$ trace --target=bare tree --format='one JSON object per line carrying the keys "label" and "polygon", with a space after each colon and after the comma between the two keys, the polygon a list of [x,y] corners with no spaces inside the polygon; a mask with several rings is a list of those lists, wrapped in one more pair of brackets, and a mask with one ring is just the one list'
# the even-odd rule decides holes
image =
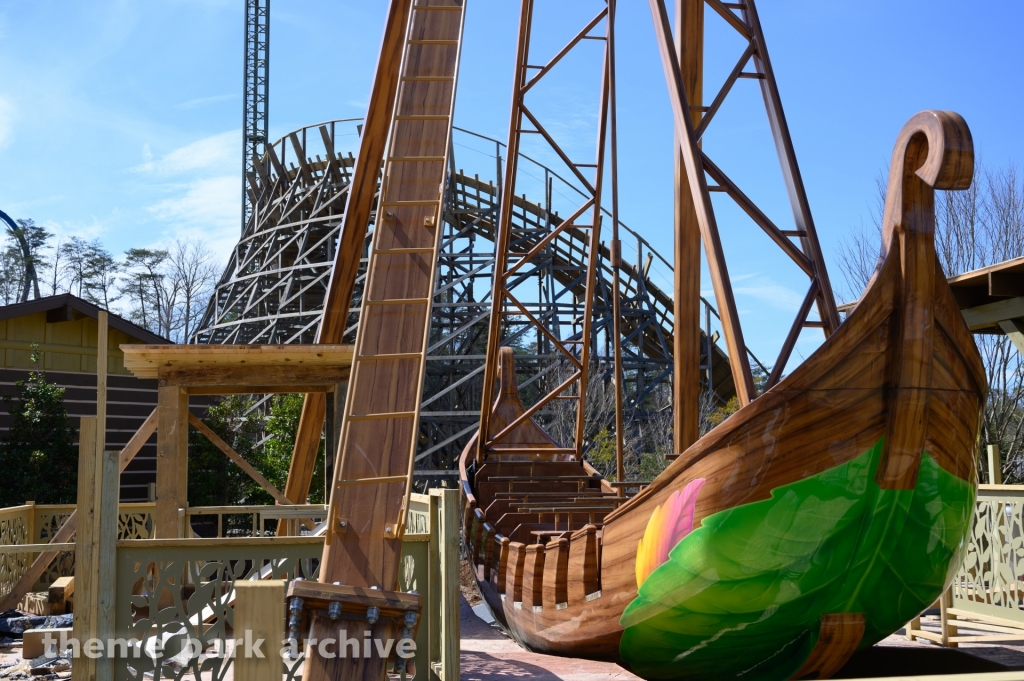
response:
{"label": "bare tree", "polygon": [[189,342],[204,312],[218,272],[211,253],[202,242],[183,241],[178,240],[168,259],[169,277],[177,294],[176,307],[176,330],[183,342]]}
{"label": "bare tree", "polygon": [[188,342],[195,331],[212,290],[217,273],[212,254],[203,242],[185,240],[176,242],[170,250],[129,249],[122,267],[126,274],[121,281],[121,291],[129,300],[129,314],[134,321],[156,333],[177,342]]}
{"label": "bare tree", "polygon": [[[941,192],[936,198],[936,252],[939,262],[948,277],[1024,255],[1024,187],[1016,167],[1011,165],[997,172],[986,170],[979,162],[973,187],[965,191]],[[985,365],[989,389],[982,427],[981,445],[998,444],[1002,453],[1004,478],[1010,481],[1024,481],[1024,359],[1005,335],[974,335]],[[884,185],[880,185],[881,202],[873,214],[878,234],[873,237],[863,229],[854,233],[840,245],[838,263],[853,299],[859,297],[875,268],[866,266],[872,252],[876,254],[880,251],[881,206],[884,202]]]}

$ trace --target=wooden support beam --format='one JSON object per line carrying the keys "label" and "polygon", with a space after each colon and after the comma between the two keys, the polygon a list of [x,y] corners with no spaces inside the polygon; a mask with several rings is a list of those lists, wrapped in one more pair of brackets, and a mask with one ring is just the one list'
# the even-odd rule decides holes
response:
{"label": "wooden support beam", "polygon": [[679,61],[674,47],[670,22],[664,0],[650,0],[654,24],[673,111],[677,143],[680,150],[707,257],[711,282],[714,290],[723,327],[734,384],[740,406],[746,406],[756,395],[751,370],[720,236],[695,135],[688,95],[679,68]]}
{"label": "wooden support beam", "polygon": [[[95,447],[97,418],[84,416],[80,421],[79,448],[78,490],[76,513],[81,519],[76,542],[75,579],[79,597],[73,624],[74,637],[82,643],[95,636],[95,610],[92,606],[92,599],[95,592],[97,576],[94,570],[95,554],[98,550],[95,520],[97,514],[95,493],[97,457]],[[96,677],[96,660],[83,655],[78,658],[72,673],[72,681],[93,681]]]}
{"label": "wooden support beam", "polygon": [[163,540],[182,536],[182,523],[178,509],[187,506],[188,403],[188,395],[180,385],[158,387],[158,400],[156,508],[154,516],[155,536]]}
{"label": "wooden support beam", "polygon": [[265,641],[262,647],[264,658],[253,655],[235,654],[234,676],[241,681],[281,681],[281,663],[277,652],[284,637],[285,603],[285,582],[281,580],[267,580],[255,581],[241,580],[235,583],[234,622],[235,637]]}
{"label": "wooden support beam", "polygon": [[[95,452],[95,444],[98,437],[97,418],[83,418],[80,431],[80,447],[77,510],[81,519],[76,544],[75,582],[77,591],[77,604],[74,622],[74,637],[83,644],[92,639],[108,640],[114,637],[114,626],[116,578],[116,551],[118,512],[118,467],[119,453],[115,451]],[[72,672],[74,681],[100,681],[113,678],[112,658],[104,656],[98,659],[80,656]]]}
{"label": "wooden support beam", "polygon": [[68,602],[72,597],[74,593],[74,576],[65,576],[59,578],[52,583],[48,589],[48,601],[50,609],[50,615],[65,614],[68,612]]}
{"label": "wooden support beam", "polygon": [[188,412],[188,422],[199,431],[268,493],[279,503],[285,505],[291,504],[287,497],[279,491],[256,469],[195,415]]}
{"label": "wooden support beam", "polygon": [[96,415],[97,424],[96,447],[97,456],[101,456],[105,448],[106,416],[108,357],[108,312],[100,310],[97,317],[98,324],[97,345],[97,359],[96,370],[97,374]]}
{"label": "wooden support beam", "polygon": [[[701,231],[693,199],[694,193],[688,179],[677,133],[675,148],[674,272],[673,395],[674,399],[673,424],[674,452],[681,453],[699,438],[700,370],[701,338],[700,311]],[[704,0],[675,0],[675,48],[686,93],[691,106],[690,115],[694,128],[700,125],[702,115],[703,85]]]}
{"label": "wooden support beam", "polygon": [[992,485],[1003,485],[1002,478],[1001,459],[999,447],[998,445],[991,444],[987,446],[988,479],[988,483]]}
{"label": "wooden support beam", "polygon": [[[369,219],[373,208],[391,121],[395,111],[405,39],[413,0],[390,0],[386,19],[385,28],[356,161],[350,185],[334,263],[329,280],[323,315],[316,339],[316,343],[340,343],[343,336]],[[307,394],[304,402],[285,494],[294,503],[304,503],[307,497],[325,415],[326,396],[319,394]]]}
{"label": "wooden support beam", "polygon": [[1015,319],[1009,320],[1000,320],[999,325],[1000,329],[1004,332],[1021,354],[1024,354],[1024,320]]}

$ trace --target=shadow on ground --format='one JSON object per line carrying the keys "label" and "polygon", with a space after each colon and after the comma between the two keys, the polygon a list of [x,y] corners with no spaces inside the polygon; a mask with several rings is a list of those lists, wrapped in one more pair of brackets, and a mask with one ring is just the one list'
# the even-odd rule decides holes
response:
{"label": "shadow on ground", "polygon": [[844,667],[832,679],[872,678],[917,675],[922,676],[1009,671],[1011,667],[961,651],[947,648],[918,646],[913,647],[875,646],[856,653]]}

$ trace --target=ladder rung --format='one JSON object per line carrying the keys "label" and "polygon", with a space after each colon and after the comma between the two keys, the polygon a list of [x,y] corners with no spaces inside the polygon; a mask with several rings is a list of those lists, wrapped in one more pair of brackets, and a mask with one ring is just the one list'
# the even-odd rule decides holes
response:
{"label": "ladder rung", "polygon": [[807,235],[807,232],[802,230],[782,230],[781,232],[784,236],[791,237],[803,237]]}
{"label": "ladder rung", "polygon": [[404,76],[400,79],[407,82],[449,82],[454,81],[454,77],[450,76]]}
{"label": "ladder rung", "polygon": [[372,355],[361,355],[356,358],[357,361],[385,361],[407,359],[413,359],[420,358],[423,354],[410,352],[411,353],[391,353]]}
{"label": "ladder rung", "polygon": [[430,299],[426,298],[412,298],[410,299],[396,299],[374,300],[370,300],[364,301],[364,305],[371,306],[396,305],[415,304],[425,304],[430,302]]}
{"label": "ladder rung", "polygon": [[761,79],[765,79],[765,74],[761,73],[748,73],[744,72],[739,74],[738,78]]}
{"label": "ladder rung", "polygon": [[385,484],[402,482],[407,484],[408,476],[384,476],[378,477],[351,479],[344,479],[337,481],[336,487],[374,484]]}
{"label": "ladder rung", "polygon": [[502,447],[499,443],[487,448],[487,452],[493,454],[500,454],[511,453],[515,454],[526,453],[551,454],[576,454],[575,448],[554,448],[550,447],[546,448],[536,447],[538,448],[518,447]]}
{"label": "ladder rung", "polygon": [[411,121],[422,120],[427,120],[446,121],[451,117],[444,115],[401,115],[399,116],[395,116],[395,120],[403,121],[407,120]]}
{"label": "ladder rung", "polygon": [[375,420],[380,420],[404,418],[410,418],[415,417],[416,412],[412,411],[410,412],[373,413],[369,414],[353,414],[348,416],[348,420],[352,421]]}
{"label": "ladder rung", "polygon": [[806,328],[824,328],[824,323],[820,321],[805,321],[802,325]]}
{"label": "ladder rung", "polygon": [[421,248],[404,248],[382,249],[377,249],[372,252],[373,255],[395,255],[406,254],[429,253],[433,253],[434,251],[433,247],[425,247]]}
{"label": "ladder rung", "polygon": [[411,156],[409,157],[389,157],[388,162],[443,162],[446,158],[443,156]]}
{"label": "ladder rung", "polygon": [[437,205],[439,201],[437,198],[433,200],[396,200],[383,202],[383,205],[388,206],[428,206]]}
{"label": "ladder rung", "polygon": [[414,5],[412,9],[414,10],[427,11],[459,11],[463,9],[461,6],[442,6],[420,5]]}
{"label": "ladder rung", "polygon": [[407,44],[412,45],[458,45],[458,40],[434,39],[415,39],[407,41]]}

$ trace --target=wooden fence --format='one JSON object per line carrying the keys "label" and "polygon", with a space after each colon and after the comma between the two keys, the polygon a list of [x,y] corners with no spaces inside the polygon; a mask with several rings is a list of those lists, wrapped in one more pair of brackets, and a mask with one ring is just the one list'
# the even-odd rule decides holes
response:
{"label": "wooden fence", "polygon": [[[295,523],[307,519],[320,520],[325,514],[324,506],[191,507],[186,514],[192,527],[201,525],[197,518],[217,518],[202,525],[217,528],[217,537],[161,540],[151,539],[153,504],[121,504],[119,508],[114,579],[95,583],[97,593],[89,594],[76,583],[76,619],[90,617],[81,604],[113,603],[113,636],[128,643],[114,649],[112,677],[117,681],[142,678],[165,679],[198,678],[223,679],[233,661],[208,652],[225,650],[225,641],[232,636],[234,585],[238,580],[316,578],[324,540],[319,536],[268,536],[267,521]],[[458,490],[432,490],[426,495],[411,494],[404,535],[399,590],[419,592],[423,599],[423,614],[416,638],[417,679],[457,681],[459,677],[459,581],[460,499]],[[75,506],[27,505],[0,510],[0,596],[8,592]],[[75,545],[65,544],[67,560],[57,562],[37,586],[43,588],[58,576],[74,574]],[[301,679],[302,650],[296,657],[283,660],[283,679]],[[223,536],[230,525],[228,516],[245,518],[245,536]],[[146,656],[160,640],[161,655]],[[26,546],[27,552],[10,551],[11,546]],[[205,652],[190,656],[189,645]]]}

